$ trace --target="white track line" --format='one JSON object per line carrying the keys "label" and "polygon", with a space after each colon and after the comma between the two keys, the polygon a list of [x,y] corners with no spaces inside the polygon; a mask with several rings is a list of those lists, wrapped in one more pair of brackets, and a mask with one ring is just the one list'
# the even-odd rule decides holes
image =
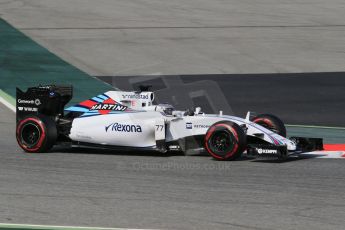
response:
{"label": "white track line", "polygon": [[312,128],[327,129],[332,129],[345,130],[345,127],[341,127],[327,126],[323,126],[307,125],[296,125],[286,124],[287,127],[305,128]]}
{"label": "white track line", "polygon": [[12,111],[15,112],[16,112],[16,110],[15,106],[14,106],[2,97],[0,95],[0,102],[3,104]]}
{"label": "white track line", "polygon": [[0,223],[0,228],[6,227],[19,228],[26,228],[31,229],[29,228],[35,229],[33,228],[52,229],[59,229],[63,230],[67,229],[71,229],[90,230],[132,230],[154,230],[152,229],[143,229],[125,228],[111,228],[95,227],[91,227],[73,226],[63,226],[45,225],[40,225],[22,224],[3,223]]}
{"label": "white track line", "polygon": [[345,159],[345,151],[316,151],[312,152],[302,153],[301,156],[305,155],[310,156],[312,156],[316,158],[320,158],[325,159],[323,158],[341,159]]}

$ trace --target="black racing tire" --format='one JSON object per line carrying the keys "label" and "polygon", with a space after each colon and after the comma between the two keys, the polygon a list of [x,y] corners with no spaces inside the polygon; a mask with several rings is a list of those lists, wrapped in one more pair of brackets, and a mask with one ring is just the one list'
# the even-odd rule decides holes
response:
{"label": "black racing tire", "polygon": [[30,115],[21,120],[17,123],[16,134],[16,138],[19,145],[25,152],[33,153],[46,152],[50,150],[56,142],[57,138],[57,132],[56,123],[50,118],[46,116],[40,115]]}
{"label": "black racing tire", "polygon": [[206,133],[204,141],[204,146],[206,150],[214,159],[219,160],[234,160],[240,157],[247,146],[246,135],[241,127],[235,123],[228,121],[221,121],[217,122],[210,127]]}
{"label": "black racing tire", "polygon": [[264,127],[280,135],[281,136],[286,137],[287,135],[286,128],[283,121],[279,118],[278,117],[271,114],[261,114],[251,118],[251,121]]}

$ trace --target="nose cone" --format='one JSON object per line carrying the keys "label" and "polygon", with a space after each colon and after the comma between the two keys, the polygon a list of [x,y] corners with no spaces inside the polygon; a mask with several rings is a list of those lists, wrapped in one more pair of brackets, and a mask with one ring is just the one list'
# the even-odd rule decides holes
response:
{"label": "nose cone", "polygon": [[291,140],[287,139],[286,144],[287,144],[287,148],[289,151],[293,151],[297,149],[297,145],[296,142],[295,142]]}

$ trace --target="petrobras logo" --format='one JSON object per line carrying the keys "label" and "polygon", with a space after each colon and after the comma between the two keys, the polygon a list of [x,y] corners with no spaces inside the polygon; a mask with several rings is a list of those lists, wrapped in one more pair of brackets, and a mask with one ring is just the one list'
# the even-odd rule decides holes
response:
{"label": "petrobras logo", "polygon": [[191,122],[187,122],[186,125],[186,129],[192,129],[193,127],[193,126]]}
{"label": "petrobras logo", "polygon": [[212,125],[197,124],[196,123],[193,127],[198,129],[201,128],[201,129],[204,128],[208,128]]}
{"label": "petrobras logo", "polygon": [[93,105],[90,110],[101,110],[118,111],[123,111],[127,109],[127,106],[126,106],[119,104],[100,103]]}
{"label": "petrobras logo", "polygon": [[258,154],[276,154],[279,152],[277,150],[271,149],[266,149],[258,148],[257,150]]}
{"label": "petrobras logo", "polygon": [[147,94],[124,94],[122,95],[123,99],[142,99],[146,100],[149,99],[149,95]]}
{"label": "petrobras logo", "polygon": [[105,127],[105,131],[108,132],[108,131],[111,132],[142,132],[142,129],[140,125],[126,124],[117,123],[113,123]]}

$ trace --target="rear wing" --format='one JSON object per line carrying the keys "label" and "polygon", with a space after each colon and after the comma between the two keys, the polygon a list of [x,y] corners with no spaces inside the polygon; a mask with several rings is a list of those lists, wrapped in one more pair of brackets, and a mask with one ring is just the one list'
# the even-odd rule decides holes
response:
{"label": "rear wing", "polygon": [[25,92],[16,87],[16,116],[17,122],[22,119],[26,116],[32,114],[42,114],[53,117],[63,115],[64,110],[64,106],[70,101],[73,95],[73,86],[62,86],[48,85],[47,86],[43,86],[31,87]]}

